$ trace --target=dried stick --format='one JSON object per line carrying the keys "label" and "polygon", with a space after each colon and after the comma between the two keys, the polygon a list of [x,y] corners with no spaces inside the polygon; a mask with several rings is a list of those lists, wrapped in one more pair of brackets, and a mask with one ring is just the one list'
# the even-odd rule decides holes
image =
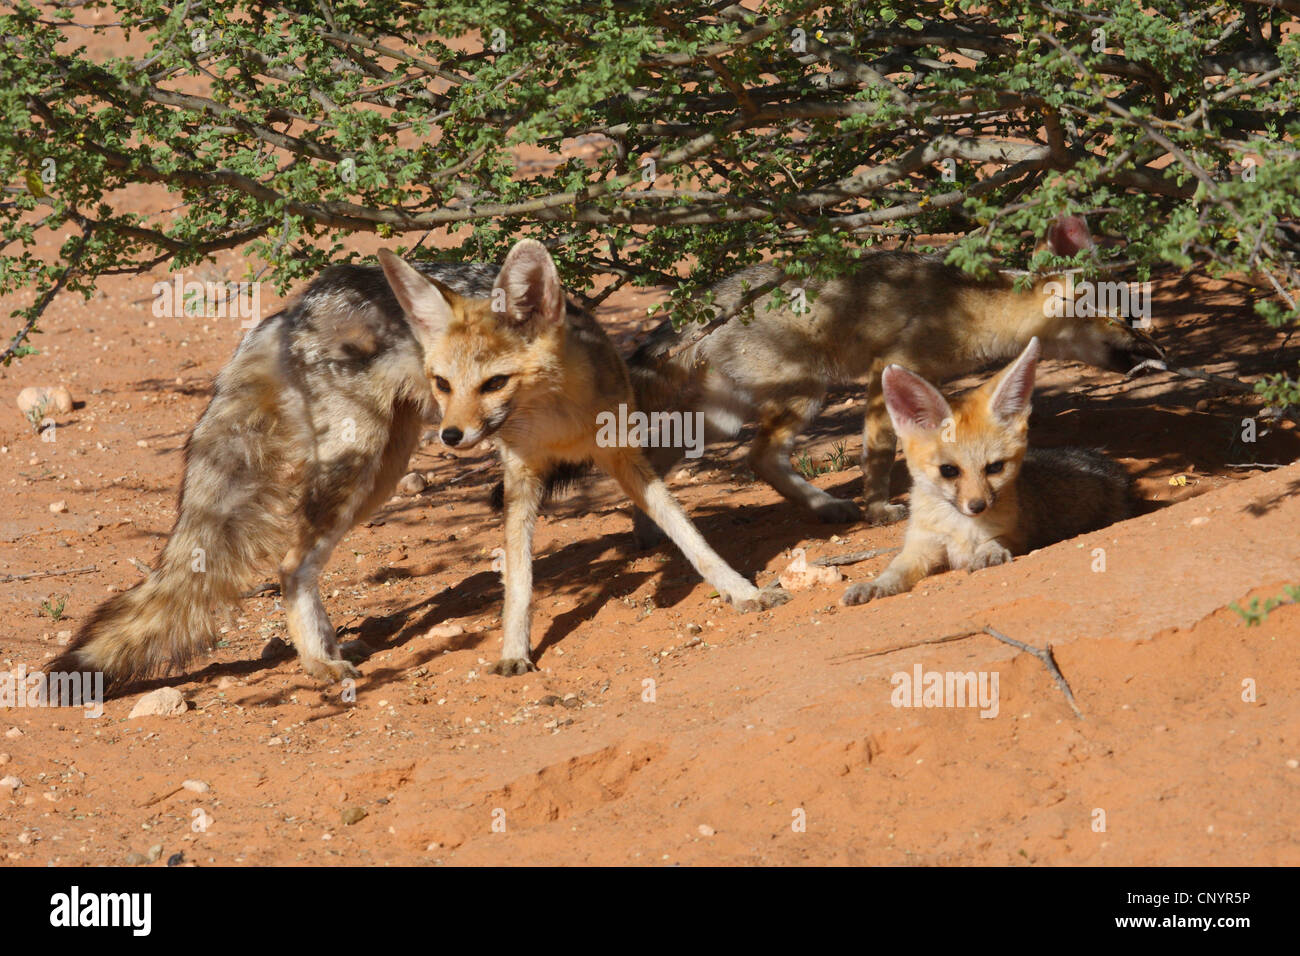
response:
{"label": "dried stick", "polygon": [[1128,371],[1125,375],[1126,381],[1142,371],[1153,369],[1188,378],[1198,379],[1228,388],[1243,392],[1256,393],[1254,384],[1192,368],[1180,367],[1171,367],[1165,361],[1157,359],[1149,359],[1143,361]]}
{"label": "dried stick", "polygon": [[1084,715],[1078,706],[1068,683],[1056,663],[1050,644],[1041,649],[1005,636],[990,626],[981,629],[956,633],[869,651],[857,651],[831,657],[835,663],[845,663],[894,653],[901,650],[956,641],[984,634],[1031,654],[1042,661],[1078,718],[1084,720]]}
{"label": "dried stick", "polygon": [[833,656],[829,659],[837,663],[843,663],[891,654],[901,650],[928,645],[950,642],[963,639],[982,634],[982,630],[976,630],[947,635],[935,638],[930,638],[919,641],[896,645],[881,649],[867,651],[861,650]]}
{"label": "dried stick", "polygon": [[13,581],[28,580],[55,576],[76,575],[98,571],[97,566],[88,566],[88,567],[65,570],[59,570],[5,575],[0,578],[0,583],[7,583]]}
{"label": "dried stick", "polygon": [[1018,641],[1002,634],[990,626],[986,626],[982,631],[1002,642],[1030,653],[1042,661],[1079,719],[1084,719],[1084,715],[1078,706],[1068,683],[1059,669],[1054,657],[1050,643],[1046,644],[1042,649]]}
{"label": "dried stick", "polygon": [[899,547],[866,550],[831,556],[824,556],[807,562],[816,566],[834,566],[849,565],[863,562],[873,558],[899,551]]}

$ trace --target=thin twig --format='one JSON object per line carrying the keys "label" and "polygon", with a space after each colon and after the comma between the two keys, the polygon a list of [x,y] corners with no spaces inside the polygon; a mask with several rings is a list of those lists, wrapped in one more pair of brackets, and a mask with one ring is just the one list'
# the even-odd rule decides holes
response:
{"label": "thin twig", "polygon": [[1007,637],[989,625],[981,629],[956,633],[874,650],[862,650],[834,656],[829,659],[836,663],[844,663],[892,654],[898,651],[924,646],[951,642],[981,635],[987,635],[1033,655],[1042,661],[1078,718],[1084,720],[1084,715],[1078,706],[1068,683],[1056,663],[1050,643],[1041,649]]}
{"label": "thin twig", "polygon": [[892,548],[883,548],[854,552],[838,555],[821,557],[808,562],[817,566],[836,566],[856,564],[884,555],[900,551],[898,547]]}
{"label": "thin twig", "polygon": [[831,660],[837,663],[845,663],[894,653],[901,650],[934,644],[950,642],[963,639],[982,634],[984,631],[976,630],[957,633],[935,638],[930,638],[919,641],[896,645],[882,649],[853,651],[845,654],[832,656]]}
{"label": "thin twig", "polygon": [[47,289],[32,306],[27,321],[0,355],[0,365],[18,355],[19,348],[25,343],[38,321],[69,279],[77,275],[84,252],[94,226],[85,228],[74,249],[68,254],[65,265],[52,286]]}
{"label": "thin twig", "polygon": [[986,626],[982,631],[1002,642],[1027,652],[1038,658],[1046,667],[1065,696],[1067,701],[1079,719],[1084,719],[1084,715],[1078,706],[1068,683],[1059,668],[1055,660],[1050,642],[1040,649],[1008,637],[990,626]]}
{"label": "thin twig", "polygon": [[1141,371],[1153,369],[1188,378],[1203,380],[1224,387],[1244,392],[1252,393],[1256,392],[1254,384],[1188,367],[1174,367],[1159,359],[1147,359],[1135,366],[1125,374],[1125,380],[1130,379]]}
{"label": "thin twig", "polygon": [[496,457],[494,456],[487,461],[471,468],[465,469],[455,476],[441,483],[446,486],[454,485],[462,482],[469,478],[482,473],[491,469],[498,464]]}
{"label": "thin twig", "polygon": [[96,572],[98,566],[88,566],[83,568],[25,573],[25,574],[6,575],[0,578],[0,583],[7,583],[12,581],[27,580],[57,576],[68,576]]}

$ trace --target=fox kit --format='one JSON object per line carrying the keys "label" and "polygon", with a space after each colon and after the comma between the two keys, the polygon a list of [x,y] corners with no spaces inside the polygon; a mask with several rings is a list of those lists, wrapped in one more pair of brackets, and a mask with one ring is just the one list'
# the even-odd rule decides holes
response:
{"label": "fox kit", "polygon": [[921,579],[944,569],[978,569],[1008,562],[1015,556],[1121,520],[1130,515],[1130,479],[1123,469],[1101,453],[1083,449],[1027,449],[1028,420],[1036,366],[1043,349],[1034,337],[1021,355],[997,376],[951,406],[925,379],[897,365],[887,366],[882,376],[885,405],[901,443],[912,480],[911,513],[902,550],[876,580],[852,585],[841,599],[848,606],[909,590]]}
{"label": "fox kit", "polygon": [[[862,460],[867,519],[877,524],[905,517],[906,507],[889,503],[889,480],[897,443],[883,401],[882,370],[890,363],[902,364],[935,381],[971,372],[988,362],[1014,357],[1034,335],[1041,339],[1045,357],[1079,361],[1116,371],[1127,371],[1143,359],[1161,357],[1161,350],[1143,333],[1107,316],[1075,317],[1072,309],[1047,309],[1048,297],[1061,277],[1047,277],[1018,292],[1009,273],[979,281],[933,257],[885,251],[865,256],[852,274],[818,285],[807,311],[799,315],[786,306],[769,309],[770,295],[757,299],[750,316],[737,315],[698,342],[669,355],[688,330],[674,331],[668,322],[656,330],[630,361],[641,409],[703,410],[708,441],[735,437],[747,422],[758,421],[748,456],[752,471],[782,494],[827,522],[848,522],[863,516],[854,502],[837,498],[809,483],[792,468],[788,457],[793,442],[817,414],[831,384],[868,379]],[[714,306],[726,310],[742,300],[745,290],[781,279],[777,267],[761,264],[716,284]],[[1060,217],[1047,232],[1045,246],[1065,257],[1094,245],[1086,224],[1080,217]],[[650,451],[655,468],[664,475],[682,453],[663,448]],[[644,547],[659,537],[643,514],[637,514],[636,536]]]}
{"label": "fox kit", "polygon": [[[379,267],[346,265],[326,269],[289,307],[252,328],[216,379],[213,397],[187,441],[178,518],[154,570],[135,587],[108,600],[95,610],[66,653],[46,666],[47,672],[101,671],[109,687],[184,666],[210,648],[220,617],[266,568],[278,563],[289,636],[306,671],[317,679],[334,680],[358,675],[354,666],[342,658],[319,592],[319,574],[339,540],[392,494],[434,406],[420,350]],[[418,268],[465,296],[487,297],[499,270],[485,264],[421,263]],[[456,298],[457,308],[466,309],[470,300]]]}
{"label": "fox kit", "polygon": [[532,537],[548,474],[590,460],[613,477],[636,505],[664,529],[703,578],[739,610],[748,611],[782,604],[789,596],[778,588],[759,589],[733,570],[704,540],[637,447],[604,447],[597,440],[599,415],[636,407],[627,368],[600,326],[589,316],[566,311],[560,279],[551,258],[540,243],[525,240],[514,247],[504,263],[494,291],[494,302],[465,302],[395,256],[381,252],[381,265],[423,350],[424,368],[442,413],[440,436],[452,448],[494,438],[503,464],[506,538],[503,656],[492,670],[509,676],[535,669],[531,659]]}

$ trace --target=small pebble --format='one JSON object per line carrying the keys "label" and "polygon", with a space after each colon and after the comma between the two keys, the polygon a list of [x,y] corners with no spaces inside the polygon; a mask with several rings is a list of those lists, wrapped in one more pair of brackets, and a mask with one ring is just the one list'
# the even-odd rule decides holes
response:
{"label": "small pebble", "polygon": [[356,807],[349,807],[342,810],[340,816],[344,825],[352,826],[368,816],[367,811],[362,808]]}
{"label": "small pebble", "polygon": [[426,489],[427,483],[423,475],[417,472],[411,472],[404,476],[397,484],[397,492],[402,495],[409,496],[418,495]]}
{"label": "small pebble", "polygon": [[164,687],[144,695],[138,700],[129,715],[129,719],[146,716],[174,716],[185,713],[188,705],[180,691],[170,687]]}
{"label": "small pebble", "polygon": [[24,416],[44,405],[43,414],[67,414],[73,410],[73,400],[68,390],[60,385],[52,387],[26,387],[18,393],[16,404]]}
{"label": "small pebble", "polygon": [[210,792],[210,785],[203,781],[194,779],[188,779],[183,782],[182,787],[187,790],[197,793],[206,793]]}
{"label": "small pebble", "polygon": [[464,633],[464,629],[461,625],[452,623],[446,623],[434,627],[425,633],[424,638],[444,639],[458,636]]}

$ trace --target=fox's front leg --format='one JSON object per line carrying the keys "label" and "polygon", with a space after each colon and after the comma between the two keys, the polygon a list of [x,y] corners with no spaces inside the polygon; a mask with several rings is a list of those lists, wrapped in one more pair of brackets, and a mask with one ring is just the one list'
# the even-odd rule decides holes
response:
{"label": "fox's front leg", "polygon": [[532,542],[537,513],[544,493],[544,483],[541,476],[531,470],[519,459],[503,451],[506,545],[505,549],[503,626],[504,634],[502,658],[489,669],[494,673],[511,676],[537,669],[531,660]]}
{"label": "fox's front leg", "polygon": [[872,370],[867,389],[867,408],[864,420],[860,466],[863,475],[866,518],[870,524],[886,524],[901,520],[907,516],[907,506],[891,503],[889,499],[890,478],[896,454],[896,435],[889,418],[882,386],[883,363],[878,363]]}
{"label": "fox's front leg", "polygon": [[985,542],[976,549],[968,566],[968,570],[973,571],[1002,564],[1009,563],[1013,560],[1013,552],[995,537]]}
{"label": "fox's front leg", "polygon": [[909,591],[922,579],[946,567],[946,548],[942,541],[928,536],[908,535],[901,552],[875,580],[852,585],[841,598],[841,603],[848,606],[866,603],[874,598],[889,596]]}
{"label": "fox's front leg", "polygon": [[614,454],[599,462],[615,479],[637,507],[643,510],[674,542],[701,576],[742,613],[777,606],[789,600],[791,596],[781,588],[758,588],[735,571],[712,549],[675,500],[664,482],[655,473],[643,456],[636,449],[614,449]]}

